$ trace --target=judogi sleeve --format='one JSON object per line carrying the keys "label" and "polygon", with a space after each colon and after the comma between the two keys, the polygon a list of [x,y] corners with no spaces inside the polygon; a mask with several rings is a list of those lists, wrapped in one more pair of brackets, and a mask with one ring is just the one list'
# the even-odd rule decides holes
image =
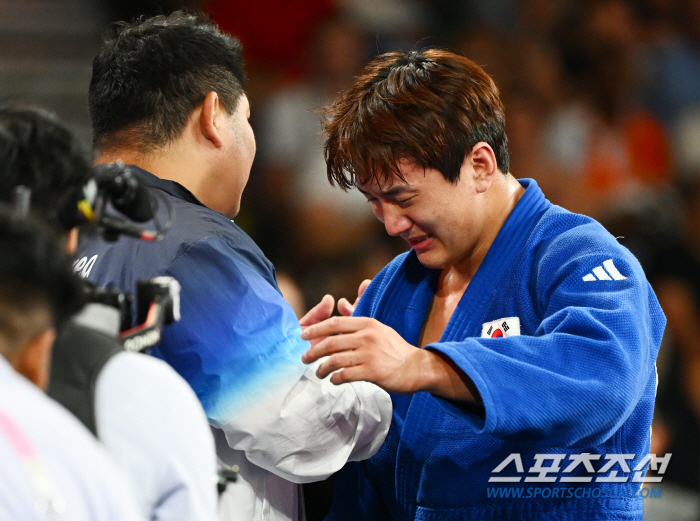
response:
{"label": "judogi sleeve", "polygon": [[194,243],[170,265],[167,274],[176,278],[181,284],[181,321],[165,328],[160,346],[154,353],[168,362],[189,382],[203,405],[210,423],[223,430],[231,447],[243,451],[252,463],[288,480],[299,483],[324,479],[339,469],[348,461],[365,459],[374,454],[382,444],[391,420],[391,400],[386,392],[366,381],[335,386],[328,379],[320,380],[315,376],[316,365],[307,368],[300,360],[309,343],[300,338],[301,329],[295,314],[278,291],[265,277],[260,266],[218,239],[206,238]]}
{"label": "judogi sleeve", "polygon": [[[482,397],[485,409],[485,419],[469,413],[444,400],[439,401],[453,414],[462,415],[477,432],[537,445],[576,447],[594,446],[609,438],[627,419],[649,385],[654,385],[652,347],[660,344],[664,316],[638,262],[620,247],[591,247],[590,237],[564,236],[558,237],[534,259],[534,271],[528,288],[538,317],[531,318],[537,326],[534,334],[501,338],[468,338],[463,341],[432,344],[426,347],[446,354],[472,379]],[[602,280],[593,284],[582,279],[591,268],[605,263],[609,258],[620,273],[618,280]],[[493,298],[509,298],[504,294]]]}

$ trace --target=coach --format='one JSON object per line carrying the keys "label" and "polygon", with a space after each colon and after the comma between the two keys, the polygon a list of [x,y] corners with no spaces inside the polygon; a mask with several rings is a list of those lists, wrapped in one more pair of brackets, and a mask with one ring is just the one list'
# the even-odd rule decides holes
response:
{"label": "coach", "polygon": [[[164,330],[162,341],[153,354],[171,364],[191,385],[204,407],[215,434],[219,459],[228,466],[237,465],[241,480],[228,488],[222,503],[226,519],[286,520],[303,518],[298,483],[323,479],[351,460],[365,459],[376,452],[388,431],[392,406],[387,393],[367,381],[338,387],[308,371],[300,359],[309,344],[301,339],[299,322],[277,287],[274,268],[257,246],[231,219],[237,214],[255,153],[255,139],[251,128],[240,42],[222,33],[206,18],[180,13],[117,26],[94,61],[89,94],[89,107],[99,164],[124,160],[159,198],[176,211],[173,227],[161,242],[150,244],[121,239],[111,244],[94,237],[81,243],[80,256],[95,260],[88,278],[99,285],[113,284],[132,292],[138,280],[161,275],[173,276],[180,282],[182,319]],[[324,318],[330,315],[332,303],[315,308]],[[160,204],[158,218],[166,222],[166,205]]]}

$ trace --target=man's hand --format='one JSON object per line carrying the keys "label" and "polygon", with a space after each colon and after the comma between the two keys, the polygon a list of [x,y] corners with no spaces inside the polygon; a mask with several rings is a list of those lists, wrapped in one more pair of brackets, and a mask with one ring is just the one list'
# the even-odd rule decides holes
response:
{"label": "man's hand", "polygon": [[[323,297],[321,301],[304,315],[299,321],[300,325],[304,328],[324,321],[331,317],[334,309],[335,301],[334,297],[328,294]],[[312,347],[322,339],[315,339],[311,343]]]}
{"label": "man's hand", "polygon": [[[332,295],[326,294],[320,302],[305,314],[299,321],[302,328],[317,324],[332,317],[335,301]],[[359,285],[357,298],[352,305],[347,299],[341,298],[338,302],[338,310],[341,315],[346,316],[351,316],[360,298],[372,280],[366,279]],[[312,347],[324,338],[316,338],[311,341]]]}
{"label": "man's hand", "polygon": [[324,378],[335,371],[343,369],[332,375],[331,382],[335,384],[361,380],[373,382],[386,390],[398,393],[409,393],[418,391],[418,383],[426,352],[407,343],[396,331],[374,319],[363,317],[333,317],[321,323],[304,328],[301,337],[312,342],[312,347],[302,356],[302,361],[307,364],[326,356],[330,357],[320,365],[317,371],[318,378]]}
{"label": "man's hand", "polygon": [[322,379],[332,373],[331,382],[337,384],[358,381],[366,381],[374,383],[387,391],[402,394],[424,391],[451,400],[481,404],[481,399],[472,381],[454,362],[443,354],[435,351],[418,348],[408,343],[393,329],[372,318],[362,317],[334,317],[302,329],[302,338],[309,340],[312,345],[302,357],[304,363],[309,364],[323,357],[329,357],[317,368],[317,376]]}

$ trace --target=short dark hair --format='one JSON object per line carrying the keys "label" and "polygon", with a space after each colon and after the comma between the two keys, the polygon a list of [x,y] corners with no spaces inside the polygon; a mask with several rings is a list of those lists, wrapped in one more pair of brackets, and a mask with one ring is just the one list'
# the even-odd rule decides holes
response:
{"label": "short dark hair", "polygon": [[192,111],[202,104],[207,94],[216,91],[224,109],[231,115],[235,110],[246,86],[241,44],[238,40],[222,32],[204,15],[178,11],[168,16],[161,15],[131,23],[121,22],[113,25],[105,40],[105,45],[93,62],[93,70],[89,90],[89,110],[93,131],[93,146],[98,149],[129,148],[146,154],[179,138]]}
{"label": "short dark hair", "polygon": [[[83,304],[82,280],[73,272],[70,259],[54,231],[41,222],[26,216],[20,217],[12,213],[6,208],[0,208],[0,332],[6,352],[16,349],[22,341],[40,332],[42,328],[51,327],[60,328],[67,319],[80,310]],[[48,323],[34,319],[40,312],[48,312]]]}
{"label": "short dark hair", "polygon": [[367,65],[349,88],[330,106],[324,109],[323,129],[326,135],[324,150],[329,181],[346,189],[371,180],[384,181],[393,173],[401,177],[397,163],[401,159],[409,160],[425,168],[436,168],[448,181],[457,182],[464,158],[478,142],[487,142],[494,150],[499,170],[508,174],[509,166],[504,108],[494,81],[478,65],[464,57],[438,48],[405,54],[397,52],[387,53],[377,57]]}
{"label": "short dark hair", "polygon": [[13,189],[20,184],[31,188],[31,206],[33,211],[39,215],[48,223],[64,231],[72,225],[61,221],[63,210],[69,207],[71,201],[82,192],[83,187],[93,175],[91,162],[77,138],[57,118],[54,114],[38,108],[12,104],[0,105],[0,202],[11,202],[13,195]]}

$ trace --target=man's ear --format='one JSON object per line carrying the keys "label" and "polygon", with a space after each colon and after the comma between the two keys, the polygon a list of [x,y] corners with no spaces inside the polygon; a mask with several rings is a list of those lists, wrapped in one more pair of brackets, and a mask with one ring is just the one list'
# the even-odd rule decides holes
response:
{"label": "man's ear", "polygon": [[56,336],[56,329],[50,328],[27,340],[18,353],[11,362],[16,371],[20,373],[39,387],[44,390],[48,387],[51,362],[51,352]]}
{"label": "man's ear", "polygon": [[199,122],[202,135],[218,148],[223,146],[222,132],[220,120],[223,110],[217,93],[213,91],[207,94],[203,103],[199,116]]}
{"label": "man's ear", "polygon": [[485,142],[478,142],[472,149],[465,159],[465,163],[468,163],[472,167],[475,185],[479,193],[485,192],[491,185],[498,171],[497,161],[493,150],[490,145]]}

